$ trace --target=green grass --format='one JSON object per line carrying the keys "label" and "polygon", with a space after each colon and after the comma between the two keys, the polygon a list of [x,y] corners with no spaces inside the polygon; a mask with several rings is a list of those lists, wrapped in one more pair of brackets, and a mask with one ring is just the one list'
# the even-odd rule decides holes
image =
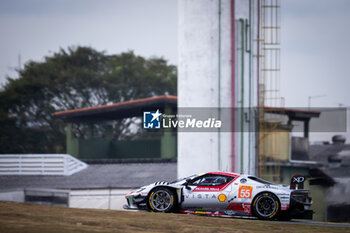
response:
{"label": "green grass", "polygon": [[172,232],[176,233],[183,232],[244,232],[248,233],[253,232],[286,233],[290,232],[297,233],[317,233],[330,232],[334,233],[341,232],[350,232],[350,228],[329,226],[320,226],[293,224],[288,223],[238,219],[209,217],[190,215],[124,211],[85,209],[79,209],[60,207],[54,207],[26,204],[22,203],[0,202],[0,232],[8,233],[15,232],[31,232],[35,233],[42,232]]}

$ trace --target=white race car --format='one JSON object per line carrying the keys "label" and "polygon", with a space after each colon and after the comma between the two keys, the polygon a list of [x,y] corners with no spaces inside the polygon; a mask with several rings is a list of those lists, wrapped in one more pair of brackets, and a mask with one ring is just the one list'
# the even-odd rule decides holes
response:
{"label": "white race car", "polygon": [[127,203],[124,207],[126,209],[140,209],[158,212],[177,212],[212,215],[251,216],[264,220],[297,218],[312,219],[313,211],[310,209],[312,201],[308,190],[303,189],[304,176],[297,175],[293,176],[290,185],[282,185],[274,184],[256,177],[228,172],[210,172],[199,175],[195,175],[171,182],[157,182],[141,188],[126,195]]}

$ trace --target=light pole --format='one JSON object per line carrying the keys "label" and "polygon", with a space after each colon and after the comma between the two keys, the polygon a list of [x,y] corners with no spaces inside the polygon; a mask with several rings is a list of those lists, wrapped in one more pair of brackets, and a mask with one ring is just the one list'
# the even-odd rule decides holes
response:
{"label": "light pole", "polygon": [[328,96],[325,94],[321,95],[311,96],[308,96],[308,109],[312,108],[311,107],[311,99],[316,98],[320,98]]}

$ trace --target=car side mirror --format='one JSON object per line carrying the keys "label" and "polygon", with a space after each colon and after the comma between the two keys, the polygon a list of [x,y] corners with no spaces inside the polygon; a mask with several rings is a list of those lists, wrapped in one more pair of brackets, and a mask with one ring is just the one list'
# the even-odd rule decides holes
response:
{"label": "car side mirror", "polygon": [[184,184],[185,188],[190,190],[192,189],[188,186],[191,180],[192,179],[186,179],[186,182]]}

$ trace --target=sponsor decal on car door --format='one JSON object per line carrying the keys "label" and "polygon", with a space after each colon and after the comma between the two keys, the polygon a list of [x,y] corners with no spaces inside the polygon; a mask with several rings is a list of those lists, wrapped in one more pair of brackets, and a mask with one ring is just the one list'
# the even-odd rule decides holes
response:
{"label": "sponsor decal on car door", "polygon": [[191,184],[183,188],[184,200],[182,204],[182,208],[192,208],[221,209],[225,209],[229,204],[230,199],[232,199],[231,195],[232,191],[232,182],[235,180],[231,178],[232,180],[221,185],[214,186],[208,185],[197,185]]}
{"label": "sponsor decal on car door", "polygon": [[220,191],[217,189],[213,190],[209,190],[201,186],[197,186],[199,187],[190,187],[194,189],[189,190],[188,188],[184,188],[184,198],[183,207],[190,208],[188,207],[199,208],[224,208],[228,205],[227,202],[229,194],[231,190],[232,189],[228,186],[226,190]]}

